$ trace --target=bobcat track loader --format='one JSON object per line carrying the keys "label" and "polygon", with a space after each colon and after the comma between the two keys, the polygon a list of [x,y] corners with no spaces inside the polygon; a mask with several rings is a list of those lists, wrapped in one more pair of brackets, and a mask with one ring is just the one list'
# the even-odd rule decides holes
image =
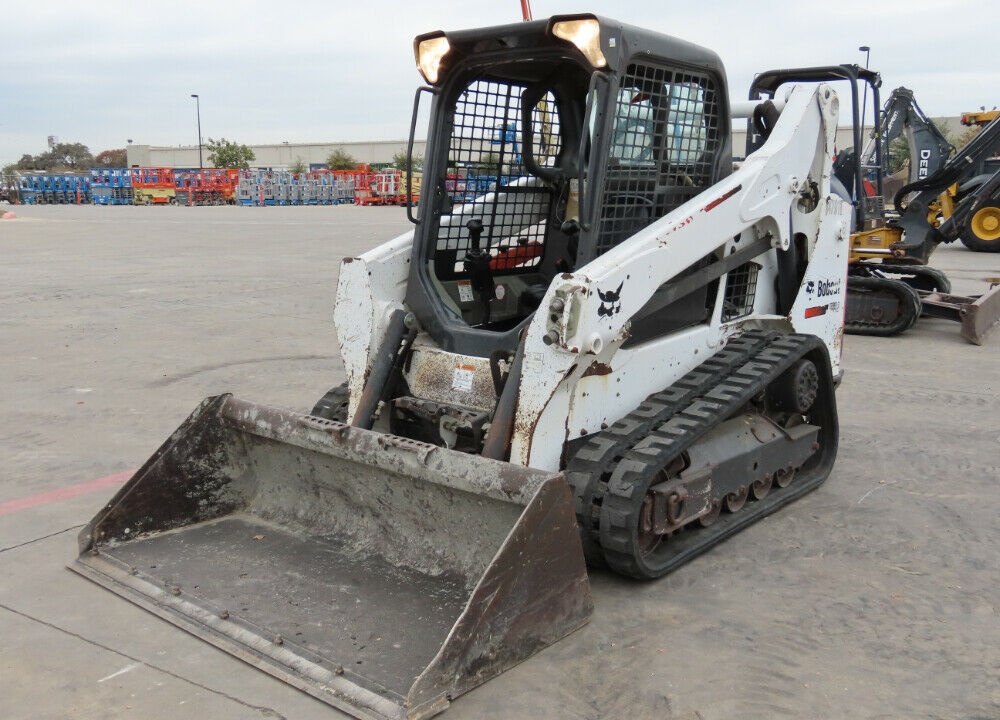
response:
{"label": "bobcat track loader", "polygon": [[492,28],[424,34],[415,40],[417,64],[428,84],[416,92],[414,128],[422,100],[431,104],[419,206],[409,208],[414,230],[342,264],[335,315],[348,382],[327,394],[310,414],[255,405],[226,395],[207,399],[83,530],[75,570],[208,641],[359,718],[427,718],[459,696],[585,624],[593,609],[585,560],[635,578],[655,579],[816,487],[830,473],[839,441],[834,389],[840,368],[850,206],[829,192],[838,100],[827,86],[791,89],[766,143],[733,173],[726,75],[716,54],[683,41],[592,15],[573,15]]}

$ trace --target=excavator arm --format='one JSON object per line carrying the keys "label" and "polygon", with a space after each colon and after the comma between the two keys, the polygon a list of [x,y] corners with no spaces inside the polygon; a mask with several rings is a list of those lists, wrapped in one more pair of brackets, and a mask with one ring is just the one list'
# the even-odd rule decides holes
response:
{"label": "excavator arm", "polygon": [[900,137],[905,137],[909,147],[910,160],[909,183],[931,176],[945,165],[955,148],[944,136],[939,129],[917,104],[912,90],[900,86],[891,92],[881,111],[878,124],[865,147],[861,159],[862,168],[869,169],[876,167],[878,155],[875,146],[880,145],[882,162],[888,161],[890,143]]}

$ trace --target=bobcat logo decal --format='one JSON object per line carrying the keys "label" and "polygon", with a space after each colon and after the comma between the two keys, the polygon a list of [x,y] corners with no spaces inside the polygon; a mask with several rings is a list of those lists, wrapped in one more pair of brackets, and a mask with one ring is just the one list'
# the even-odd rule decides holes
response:
{"label": "bobcat logo decal", "polygon": [[614,291],[602,291],[598,288],[598,294],[601,300],[601,304],[598,309],[598,316],[612,316],[621,311],[620,294],[624,283],[622,282]]}

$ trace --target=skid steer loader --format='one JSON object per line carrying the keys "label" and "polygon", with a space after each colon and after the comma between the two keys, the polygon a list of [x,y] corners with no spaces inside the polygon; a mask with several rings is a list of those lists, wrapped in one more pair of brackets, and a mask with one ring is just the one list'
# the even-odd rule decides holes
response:
{"label": "skid steer loader", "polygon": [[359,718],[425,718],[444,710],[453,699],[585,624],[593,610],[585,559],[636,579],[659,577],[822,483],[831,470],[839,439],[834,387],[839,378],[850,206],[829,192],[838,98],[825,86],[791,89],[766,142],[733,173],[726,75],[716,54],[677,39],[588,14],[490,28],[422,35],[415,40],[416,62],[427,83],[416,92],[413,129],[423,100],[432,104],[421,192],[413,231],[342,264],[334,315],[348,381],[326,394],[310,415],[219,397],[206,400],[83,530],[75,570],[208,641]]}

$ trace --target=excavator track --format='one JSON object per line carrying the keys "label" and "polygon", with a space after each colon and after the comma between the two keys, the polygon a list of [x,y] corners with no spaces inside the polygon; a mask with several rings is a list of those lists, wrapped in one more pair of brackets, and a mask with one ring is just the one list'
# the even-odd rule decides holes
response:
{"label": "excavator track", "polygon": [[918,291],[947,293],[951,293],[951,282],[943,271],[924,265],[889,264],[884,262],[872,266],[873,277],[881,277],[894,276],[887,279],[898,279]]}
{"label": "excavator track", "polygon": [[914,325],[921,313],[921,303],[919,295],[915,289],[905,282],[883,277],[867,277],[852,275],[848,277],[846,298],[845,331],[850,334],[874,336],[892,336],[904,332]]}
{"label": "excavator track", "polygon": [[[589,440],[570,462],[566,472],[574,491],[585,548],[592,563],[597,556],[619,573],[643,579],[661,577],[740,530],[818,486],[830,472],[836,452],[838,431],[834,393],[826,347],[814,336],[751,332],[734,339],[721,351],[666,390],[652,396],[635,411]],[[807,358],[813,358],[807,364],[816,369],[817,394],[807,417],[817,435],[804,462],[771,470],[763,466],[742,479],[740,486],[711,488],[711,501],[695,520],[654,539],[643,527],[650,507],[651,488],[665,475],[681,469],[698,443],[728,420],[740,424],[740,412],[767,397],[773,386]]]}

